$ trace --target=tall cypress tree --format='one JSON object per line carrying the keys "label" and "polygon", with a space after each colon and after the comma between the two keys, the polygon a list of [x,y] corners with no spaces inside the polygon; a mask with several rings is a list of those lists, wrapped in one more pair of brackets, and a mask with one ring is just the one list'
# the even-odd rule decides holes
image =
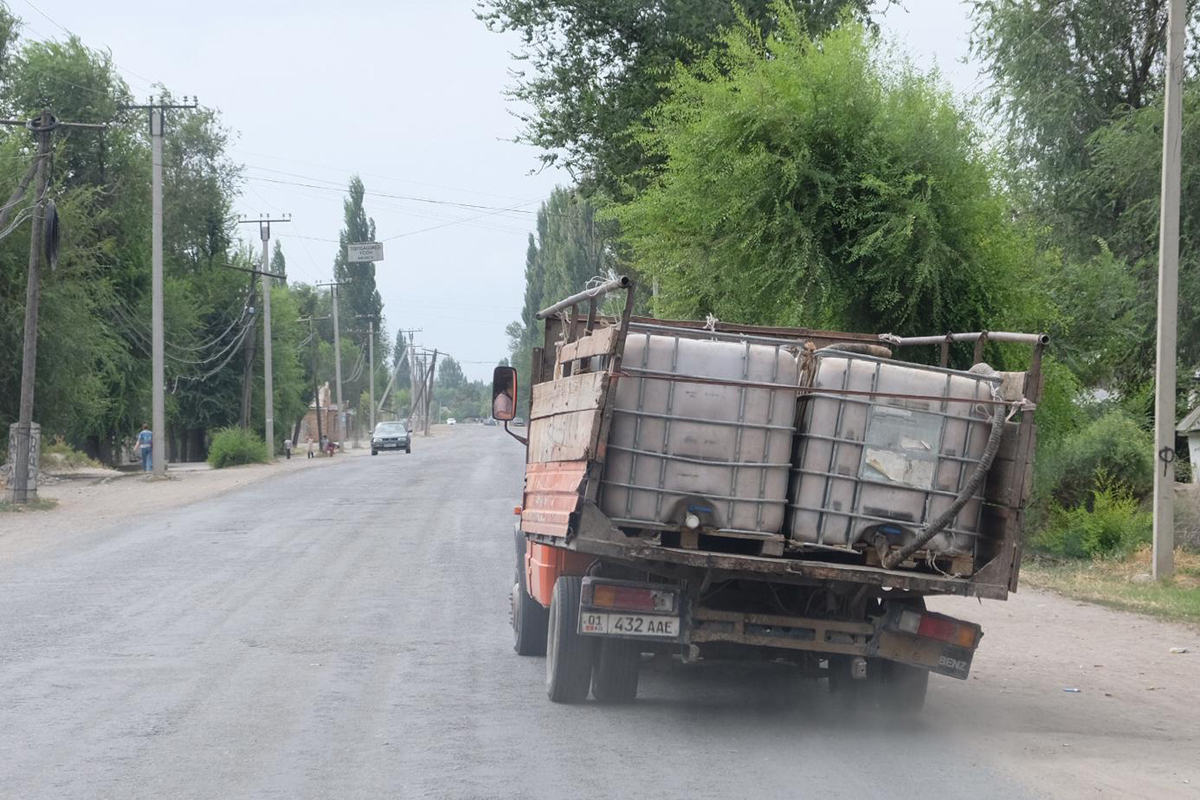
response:
{"label": "tall cypress tree", "polygon": [[362,324],[366,324],[366,318],[374,319],[377,331],[380,326],[382,310],[382,302],[375,283],[375,265],[371,262],[347,262],[347,245],[352,243],[371,242],[375,240],[375,221],[367,216],[363,204],[365,189],[362,180],[356,175],[351,178],[347,197],[344,203],[344,226],[339,236],[340,248],[335,261],[334,270],[335,280],[349,284],[339,288],[340,312],[348,316],[343,325],[350,325],[349,320],[358,317],[363,317]]}

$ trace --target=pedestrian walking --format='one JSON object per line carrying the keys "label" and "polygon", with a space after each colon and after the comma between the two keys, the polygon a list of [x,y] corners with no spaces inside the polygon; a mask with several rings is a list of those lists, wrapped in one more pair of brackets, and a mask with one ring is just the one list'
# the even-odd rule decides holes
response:
{"label": "pedestrian walking", "polygon": [[286,459],[290,461],[292,450],[293,444],[290,437],[285,439],[283,446],[285,453]]}
{"label": "pedestrian walking", "polygon": [[315,457],[314,448],[314,442],[313,438],[310,434],[307,438],[307,458],[311,459]]}
{"label": "pedestrian walking", "polygon": [[152,471],[153,465],[152,446],[153,442],[153,435],[148,424],[144,424],[137,437],[137,447],[138,447],[144,472],[148,472]]}

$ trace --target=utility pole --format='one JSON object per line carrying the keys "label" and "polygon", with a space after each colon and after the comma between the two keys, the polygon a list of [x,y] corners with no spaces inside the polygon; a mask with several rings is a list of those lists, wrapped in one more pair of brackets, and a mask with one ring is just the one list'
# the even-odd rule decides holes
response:
{"label": "utility pole", "polygon": [[338,428],[338,448],[343,451],[345,422],[345,414],[342,393],[342,376],[340,346],[340,332],[338,314],[339,301],[337,288],[346,282],[332,282],[318,285],[318,286],[331,286],[332,311],[334,334],[334,345],[336,392]]}
{"label": "utility pole", "polygon": [[35,179],[29,262],[23,332],[23,349],[18,422],[13,430],[13,480],[6,494],[10,502],[23,504],[37,499],[37,473],[40,463],[40,444],[35,435],[33,416],[36,373],[37,337],[40,297],[40,272],[42,251],[45,246],[44,227],[51,135],[57,127],[105,129],[103,124],[63,123],[46,107],[38,118],[26,121],[16,120],[0,120],[2,125],[23,125],[38,136],[38,150],[32,170],[33,179],[28,173],[9,201],[14,204],[20,201],[29,182]]}
{"label": "utility pole", "polygon": [[1169,579],[1173,575],[1174,523],[1174,481],[1178,284],[1179,219],[1180,213],[1182,92],[1186,17],[1184,0],[1169,0],[1168,20],[1160,216],[1159,265],[1155,408],[1155,449],[1161,465],[1155,470],[1153,512],[1153,577],[1157,580]]}
{"label": "utility pole", "polygon": [[[376,413],[381,413],[383,405],[395,383],[398,372],[399,360],[394,361],[389,381],[380,400]],[[411,341],[412,334],[422,331],[419,329],[401,329],[398,333],[399,338],[403,339],[403,334],[408,333]],[[411,362],[412,364],[411,353],[412,348],[411,345],[407,348],[409,357],[410,369],[410,385],[412,381],[411,377],[412,371]],[[410,396],[411,394],[411,385],[410,387]]]}
{"label": "utility pole", "polygon": [[436,364],[439,352],[435,349],[432,354],[429,371],[427,376],[428,384],[425,396],[425,407],[424,430],[425,437],[429,435],[430,421],[430,406],[434,384],[434,378],[436,371]]}
{"label": "utility pole", "polygon": [[330,317],[310,317],[298,319],[302,322],[308,321],[310,329],[310,347],[311,369],[313,377],[314,397],[314,404],[316,411],[318,442],[320,444],[323,434],[322,408],[320,399],[318,370],[319,366],[318,359],[318,342],[315,336],[315,329],[314,324],[316,320],[330,319]]}
{"label": "utility pole", "polygon": [[196,108],[196,102],[179,104],[154,103],[152,98],[150,104],[122,106],[123,109],[143,109],[149,111],[149,131],[152,147],[152,455],[153,475],[157,478],[165,477],[166,457],[164,348],[163,275],[163,203],[162,199],[164,115],[165,110]]}
{"label": "utility pole", "polygon": [[369,360],[368,365],[370,374],[369,383],[369,396],[370,406],[369,415],[370,429],[372,436],[375,428],[375,408],[374,399],[375,395],[374,388],[375,383],[373,347],[374,337],[374,319],[369,320],[369,331],[368,346]]}
{"label": "utility pole", "polygon": [[424,380],[423,361],[419,370],[418,365],[414,332],[410,331],[409,344],[411,396],[410,407],[410,426],[418,417],[420,406],[417,402],[423,398]]}
{"label": "utility pole", "polygon": [[257,219],[239,218],[241,224],[259,223],[262,246],[263,325],[264,367],[264,436],[268,449],[269,455],[273,458],[275,454],[273,403],[273,381],[271,315],[271,293],[269,259],[270,226],[272,222],[287,223],[291,221],[290,214],[283,218],[261,217]]}

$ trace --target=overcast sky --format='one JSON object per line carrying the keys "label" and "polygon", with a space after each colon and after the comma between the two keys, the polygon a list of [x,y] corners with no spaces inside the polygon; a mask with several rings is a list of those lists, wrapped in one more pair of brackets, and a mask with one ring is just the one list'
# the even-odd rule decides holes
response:
{"label": "overcast sky", "polygon": [[[7,0],[30,38],[64,38],[61,26],[79,35],[91,47],[107,47],[136,95],[143,97],[160,81],[176,94],[198,95],[202,104],[219,108],[236,137],[231,154],[246,166],[247,187],[235,210],[246,215],[292,213],[293,224],[273,228],[282,240],[291,279],[309,282],[330,280],[342,218],[342,199],[349,174],[360,173],[369,192],[366,205],[387,256],[376,272],[391,338],[400,326],[421,328],[416,342],[453,354],[471,378],[483,378],[507,352],[504,326],[521,312],[526,237],[538,204],[556,184],[570,182],[564,173],[542,171],[532,148],[510,142],[518,126],[504,97],[515,39],[490,33],[473,16],[474,0],[343,0],[339,3],[291,0],[181,2],[160,0]],[[975,67],[963,65],[969,28],[966,8],[957,0],[904,0],[907,10],[893,4],[883,21],[883,30],[923,68],[937,64],[958,92],[978,92]],[[489,213],[489,208],[520,208],[519,212]]]}

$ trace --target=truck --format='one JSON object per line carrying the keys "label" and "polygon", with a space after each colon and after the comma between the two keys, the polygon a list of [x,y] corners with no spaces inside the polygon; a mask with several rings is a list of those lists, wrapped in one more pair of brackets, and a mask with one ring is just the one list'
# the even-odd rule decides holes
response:
{"label": "truck", "polygon": [[[984,331],[912,337],[735,324],[716,320],[667,320],[633,315],[635,283],[618,276],[542,309],[544,344],[533,349],[525,436],[508,429],[516,415],[520,376],[512,366],[497,367],[493,376],[493,415],[527,450],[523,496],[515,511],[511,617],[516,654],[546,658],[546,691],[551,702],[634,701],[644,661],[762,660],[794,664],[804,676],[827,679],[831,692],[875,708],[910,714],[924,707],[930,672],[966,680],[983,633],[979,625],[926,609],[926,597],[944,595],[1003,600],[1017,589],[1036,435],[1035,414],[1047,335]],[[1020,371],[997,371],[983,361],[989,341],[1007,361],[1028,365]]]}

